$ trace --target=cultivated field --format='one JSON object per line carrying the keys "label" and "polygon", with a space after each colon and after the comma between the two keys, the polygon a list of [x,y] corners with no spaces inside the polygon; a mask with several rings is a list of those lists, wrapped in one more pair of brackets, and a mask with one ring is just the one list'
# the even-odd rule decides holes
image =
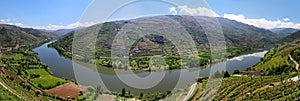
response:
{"label": "cultivated field", "polygon": [[69,83],[67,83],[56,87],[51,89],[45,90],[47,93],[53,94],[63,98],[75,98],[79,96],[80,94],[80,90],[79,86],[71,82]]}

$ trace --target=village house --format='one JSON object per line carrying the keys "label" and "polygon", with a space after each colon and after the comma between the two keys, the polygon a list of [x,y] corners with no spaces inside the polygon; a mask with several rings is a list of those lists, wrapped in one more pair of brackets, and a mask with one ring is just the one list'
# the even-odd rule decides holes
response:
{"label": "village house", "polygon": [[299,81],[299,76],[294,76],[296,77],[291,78],[291,81],[295,81],[293,82]]}
{"label": "village house", "polygon": [[242,74],[233,74],[232,76],[240,77],[244,75]]}
{"label": "village house", "polygon": [[2,47],[4,46],[0,46],[0,53],[4,52],[6,49],[4,48]]}
{"label": "village house", "polygon": [[20,45],[19,44],[15,44],[17,45],[13,48],[16,49],[20,48]]}
{"label": "village house", "polygon": [[248,76],[260,76],[265,75],[263,74],[265,73],[254,70],[250,70],[246,71],[248,74]]}
{"label": "village house", "polygon": [[0,68],[0,75],[4,74],[5,72],[5,68],[1,67],[3,68]]}

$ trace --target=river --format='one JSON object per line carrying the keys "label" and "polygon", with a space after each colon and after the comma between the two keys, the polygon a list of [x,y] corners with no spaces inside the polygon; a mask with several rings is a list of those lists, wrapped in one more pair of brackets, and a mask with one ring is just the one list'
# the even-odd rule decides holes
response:
{"label": "river", "polygon": [[[48,42],[32,50],[38,53],[38,56],[43,63],[49,66],[54,76],[75,80],[75,81],[79,79],[76,75],[77,79],[75,78],[74,71],[76,68],[76,74],[80,76],[80,82],[83,85],[94,85],[100,82],[96,80],[101,80],[101,82],[105,84],[106,88],[112,91],[120,91],[124,88],[131,91],[133,93],[137,94],[141,92],[145,93],[150,92],[154,92],[171,90],[175,87],[185,87],[189,84],[195,81],[195,77],[199,74],[201,76],[205,76],[210,74],[210,68],[206,68],[201,70],[177,70],[169,71],[151,72],[153,76],[148,77],[146,81],[142,82],[136,80],[131,78],[137,75],[141,77],[145,77],[151,73],[149,72],[145,72],[134,74],[121,74],[122,78],[128,79],[129,81],[134,82],[134,84],[146,86],[153,86],[153,82],[150,81],[156,80],[162,75],[164,75],[161,81],[154,87],[150,89],[137,89],[133,87],[128,86],[119,79],[117,75],[111,74],[107,74],[99,72],[83,66],[74,62],[70,59],[64,57],[60,55],[55,49],[47,47],[51,42]],[[233,72],[235,70],[244,70],[249,67],[259,62],[264,55],[267,51],[258,52],[251,54],[235,57],[224,62],[220,62],[211,66],[224,66],[226,63],[226,67],[229,72]],[[179,76],[184,79],[179,79],[183,82],[178,82],[178,78]],[[100,77],[102,79],[99,79],[99,75]]]}

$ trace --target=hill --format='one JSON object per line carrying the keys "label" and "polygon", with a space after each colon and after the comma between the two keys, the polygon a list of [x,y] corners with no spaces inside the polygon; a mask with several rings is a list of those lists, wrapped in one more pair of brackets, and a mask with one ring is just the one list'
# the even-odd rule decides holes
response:
{"label": "hill", "polygon": [[275,33],[290,33],[291,34],[297,31],[299,31],[299,29],[291,28],[273,28],[275,29],[271,29],[269,30]]}
{"label": "hill", "polygon": [[281,39],[279,42],[279,43],[290,42],[294,41],[298,39],[300,39],[300,31],[298,31],[294,33]]}
{"label": "hill", "polygon": [[[105,63],[109,63],[110,52],[113,40],[117,34],[120,30],[125,30],[121,28],[127,24],[135,24],[141,22],[154,23],[158,23],[154,21],[162,21],[166,20],[171,19],[177,22],[190,34],[194,41],[199,51],[200,57],[202,57],[200,60],[201,62],[207,64],[210,60],[210,50],[209,43],[204,30],[203,27],[207,26],[211,26],[210,21],[216,19],[220,22],[228,48],[227,53],[228,57],[232,57],[243,54],[260,49],[274,45],[276,41],[280,39],[281,37],[271,31],[259,28],[249,25],[232,20],[227,19],[223,18],[215,18],[200,16],[189,16],[169,15],[167,16],[159,16],[139,18],[130,20],[118,21],[107,22],[99,24],[86,28],[76,31],[82,33],[86,33],[80,35],[79,41],[83,44],[88,44],[93,41],[89,36],[91,35],[88,31],[94,31],[95,29],[99,29],[96,44],[96,58],[101,59],[97,62],[100,64]],[[135,42],[130,51],[133,57],[140,57],[156,55],[173,56],[178,56],[178,53],[175,47],[170,40],[158,35],[148,35],[140,39]],[[58,50],[62,54],[66,56],[71,57],[72,45],[74,32],[71,32],[60,39],[54,43],[50,45]],[[83,56],[86,52],[84,50],[92,50],[92,47],[85,47],[85,49],[81,50]],[[172,27],[172,25],[162,25],[165,27]],[[87,62],[92,60],[86,59],[82,59]],[[173,32],[175,30],[169,30],[169,32]],[[198,21],[200,23],[194,23]],[[177,60],[181,58],[179,56]]]}
{"label": "hill", "polygon": [[298,31],[299,31],[299,29],[289,28],[274,28],[276,29],[271,29],[271,31],[278,34],[279,36],[284,37],[288,36]]}
{"label": "hill", "polygon": [[[190,100],[192,101],[205,100],[211,99],[215,101],[242,101],[246,100],[257,101],[267,101],[271,100],[280,101],[288,101],[299,100],[300,92],[298,88],[299,84],[298,81],[293,81],[289,79],[293,77],[289,75],[277,75],[275,76],[259,76],[249,77],[251,76],[231,77],[222,79],[222,83],[221,83],[219,88],[217,89],[212,88],[208,89],[204,88],[207,86],[207,80],[204,80],[203,83],[198,83],[197,88],[195,91],[193,96],[191,96]],[[216,90],[218,90],[217,91],[213,96],[211,92],[206,93],[202,91],[207,90],[211,91]]]}
{"label": "hill", "polygon": [[[224,33],[226,39],[227,45],[230,48],[236,48],[245,46],[250,47],[261,48],[268,45],[272,45],[275,44],[276,39],[277,40],[281,38],[274,33],[270,31],[252,26],[232,20],[227,19],[223,18],[217,18],[219,21],[223,29],[223,33]],[[209,26],[206,22],[213,18],[198,16],[194,17],[188,16],[168,16],[168,17],[177,21],[183,26],[185,27],[185,28],[194,39],[194,40],[199,46],[203,45],[208,44],[208,40],[207,39],[204,31],[202,27],[200,26]],[[112,41],[115,36],[118,32],[116,29],[121,29],[126,23],[130,23],[134,20],[129,20],[127,21],[118,21],[108,22],[96,25],[85,29],[86,30],[96,28],[102,26],[102,27],[98,34],[98,42],[97,47],[101,48],[102,49],[110,49],[107,47],[111,46]],[[56,42],[56,45],[66,49],[67,49],[69,52],[71,48],[69,46],[72,40],[69,39],[73,38],[73,36],[74,32],[72,32],[68,35],[63,38],[62,38]],[[160,37],[155,37],[153,41],[160,44],[167,44],[165,43],[160,43],[157,41],[167,41],[159,38]],[[133,19],[136,21],[141,20],[147,20],[147,18],[141,18],[137,19]],[[195,20],[203,22],[201,25],[193,22],[197,22]],[[163,20],[164,18],[157,16],[156,17]],[[87,35],[81,37],[84,39],[84,37],[89,36]],[[67,46],[65,45],[64,44],[68,44]],[[105,54],[100,54],[103,55],[107,55]]]}
{"label": "hill", "polygon": [[77,29],[79,28],[76,28],[72,29],[60,29],[52,32],[60,36],[66,35],[66,34],[76,30]]}
{"label": "hill", "polygon": [[[297,71],[296,66],[296,64],[292,61],[295,60],[299,63],[300,57],[299,50],[300,52],[300,38],[296,38],[295,36],[292,42],[286,42],[278,45],[273,49],[269,51],[259,63],[254,66],[254,69],[265,72],[266,75],[279,75],[283,73],[290,73],[294,71]],[[299,32],[297,32],[293,34],[287,37],[291,37],[295,35],[298,35]]]}
{"label": "hill", "polygon": [[2,24],[0,24],[0,45],[3,47],[13,47],[17,45],[17,44],[21,46],[22,45],[33,45],[37,43],[42,43],[40,42],[48,41],[56,37],[54,34],[41,31],[30,28],[22,28],[17,26]]}
{"label": "hill", "polygon": [[61,36],[66,35],[66,34],[79,29],[84,27],[79,27],[81,28],[66,29],[50,30],[42,29],[37,29],[44,32],[52,33],[58,36]]}

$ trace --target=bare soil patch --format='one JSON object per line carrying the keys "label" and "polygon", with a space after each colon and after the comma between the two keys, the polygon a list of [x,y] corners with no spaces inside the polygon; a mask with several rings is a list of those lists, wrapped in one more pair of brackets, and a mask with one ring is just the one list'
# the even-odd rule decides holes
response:
{"label": "bare soil patch", "polygon": [[67,83],[56,87],[51,89],[45,90],[47,93],[53,94],[58,96],[62,98],[75,98],[79,96],[80,94],[80,90],[79,86],[75,84],[72,82],[68,83]]}

